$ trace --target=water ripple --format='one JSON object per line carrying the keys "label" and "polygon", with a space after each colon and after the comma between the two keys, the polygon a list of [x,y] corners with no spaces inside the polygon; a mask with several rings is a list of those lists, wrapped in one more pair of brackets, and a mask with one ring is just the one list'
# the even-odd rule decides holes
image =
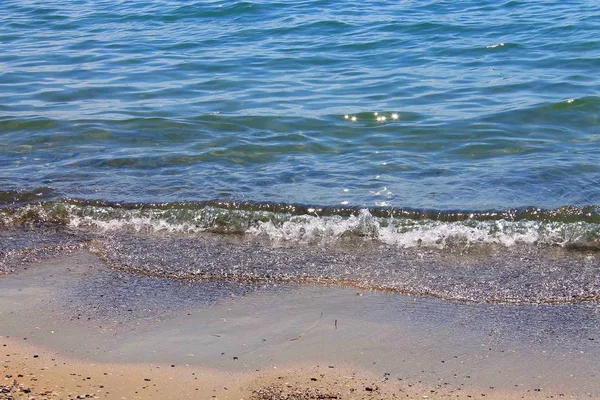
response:
{"label": "water ripple", "polygon": [[[0,19],[0,178],[8,191],[51,185],[61,192],[117,200],[148,200],[159,194],[166,201],[211,199],[230,196],[249,200],[362,205],[386,204],[441,208],[477,208],[534,205],[549,207],[598,203],[597,149],[590,145],[600,137],[598,13],[594,4],[582,1],[571,4],[507,2],[342,2],[333,6],[326,1],[278,2],[220,1],[98,2],[5,1]],[[385,201],[375,194],[384,186],[392,193]]]}

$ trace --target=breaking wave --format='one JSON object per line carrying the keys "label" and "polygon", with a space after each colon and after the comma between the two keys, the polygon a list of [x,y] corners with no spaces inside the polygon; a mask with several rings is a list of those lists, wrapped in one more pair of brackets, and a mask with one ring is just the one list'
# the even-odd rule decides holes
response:
{"label": "breaking wave", "polygon": [[511,210],[469,211],[446,211],[380,208],[325,207],[276,203],[228,202],[129,204],[64,199],[32,204],[13,204],[0,208],[0,225],[7,227],[31,225],[61,225],[75,230],[97,232],[137,232],[157,234],[193,235],[202,233],[237,234],[290,243],[333,243],[357,239],[406,248],[423,247],[428,248],[467,247],[483,244],[492,244],[510,247],[517,244],[544,245],[591,249],[600,248],[600,217],[597,207],[565,207],[554,210],[546,210],[535,207]]}

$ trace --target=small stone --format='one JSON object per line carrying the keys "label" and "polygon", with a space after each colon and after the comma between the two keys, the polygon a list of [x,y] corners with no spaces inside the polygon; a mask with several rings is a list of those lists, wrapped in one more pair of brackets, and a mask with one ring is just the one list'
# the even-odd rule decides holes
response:
{"label": "small stone", "polygon": [[149,378],[144,378],[145,381],[151,381],[151,379]]}

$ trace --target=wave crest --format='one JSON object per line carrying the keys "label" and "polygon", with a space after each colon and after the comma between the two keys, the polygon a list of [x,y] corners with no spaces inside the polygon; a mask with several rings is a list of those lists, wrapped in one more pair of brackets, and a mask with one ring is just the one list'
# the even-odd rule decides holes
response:
{"label": "wave crest", "polygon": [[600,226],[594,214],[579,208],[569,207],[553,211],[489,212],[484,213],[411,211],[388,209],[332,209],[302,206],[242,203],[238,204],[228,203],[125,205],[76,201],[58,201],[0,209],[0,225],[7,227],[27,225],[61,225],[72,229],[97,232],[140,232],[144,233],[194,235],[206,232],[210,233],[247,235],[280,242],[328,244],[350,240],[364,240],[403,248],[424,247],[428,248],[467,247],[485,244],[491,244],[509,247],[517,244],[544,245],[592,249],[600,248]]}

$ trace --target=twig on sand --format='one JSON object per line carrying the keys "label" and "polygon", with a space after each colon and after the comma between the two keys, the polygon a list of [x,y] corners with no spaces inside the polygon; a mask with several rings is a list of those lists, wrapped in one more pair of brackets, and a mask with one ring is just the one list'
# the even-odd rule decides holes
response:
{"label": "twig on sand", "polygon": [[300,339],[314,328],[320,323],[322,318],[322,313],[321,316],[305,331],[299,335],[289,340],[291,341],[295,341]]}

